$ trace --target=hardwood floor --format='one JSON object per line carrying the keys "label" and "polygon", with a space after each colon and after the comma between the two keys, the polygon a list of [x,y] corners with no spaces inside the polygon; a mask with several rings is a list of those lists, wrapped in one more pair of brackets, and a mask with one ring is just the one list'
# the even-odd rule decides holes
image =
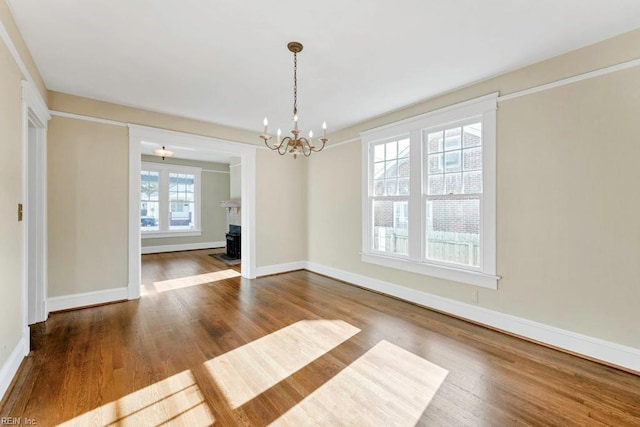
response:
{"label": "hardwood floor", "polygon": [[39,426],[64,425],[269,425],[473,425],[640,425],[640,377],[629,374],[305,271],[249,280],[239,277],[239,266],[229,267],[207,255],[208,250],[143,256],[143,297],[139,300],[52,314],[47,322],[32,327],[33,352],[26,360],[14,386],[0,409],[0,417],[20,417],[36,421]]}

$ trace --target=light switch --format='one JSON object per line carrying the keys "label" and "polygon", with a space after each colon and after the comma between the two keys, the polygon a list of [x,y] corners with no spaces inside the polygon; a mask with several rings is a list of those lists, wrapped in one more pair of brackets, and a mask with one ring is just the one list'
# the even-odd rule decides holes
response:
{"label": "light switch", "polygon": [[19,203],[18,206],[18,220],[19,222],[23,220],[23,204]]}

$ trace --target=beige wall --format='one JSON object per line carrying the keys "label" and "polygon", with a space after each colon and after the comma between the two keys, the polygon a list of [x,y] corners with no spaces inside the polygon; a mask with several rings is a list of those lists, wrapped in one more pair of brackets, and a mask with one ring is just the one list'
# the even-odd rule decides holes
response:
{"label": "beige wall", "polygon": [[[500,103],[497,116],[498,203],[497,218],[498,274],[502,276],[497,291],[479,288],[479,306],[640,349],[640,309],[640,199],[637,195],[640,172],[637,162],[640,157],[640,122],[636,119],[640,108],[640,67],[622,71]],[[361,262],[361,143],[357,141],[328,150],[312,158],[308,169],[309,217],[308,253],[310,261],[434,294],[470,303],[474,287]],[[345,131],[343,137],[353,137],[359,131],[498,90],[503,94],[640,56],[640,30],[569,54],[377,119]]]}
{"label": "beige wall", "polygon": [[[258,267],[304,260],[306,256],[306,211],[304,159],[293,160],[289,156],[281,157],[267,150],[258,150],[256,162],[256,238],[257,246],[256,263]],[[50,109],[108,119],[238,141],[248,140],[256,144],[261,143],[256,135],[245,131],[165,115],[54,92],[49,92]],[[127,128],[72,119],[56,118],[57,129],[49,133],[49,143],[52,148],[61,140],[68,140],[68,133],[75,134],[77,144],[73,150],[78,162],[93,162],[95,158],[93,152],[82,147],[79,141],[103,140],[107,134],[110,139],[109,147],[126,147],[128,143]],[[127,266],[125,259],[114,260],[113,271],[105,273],[107,278],[96,283],[90,282],[79,283],[74,276],[76,270],[85,268],[67,257],[56,269],[58,286],[55,294],[50,291],[50,296],[54,296],[123,286],[122,272]],[[104,179],[128,179],[128,159],[118,154],[107,163],[111,170],[105,172]],[[52,218],[50,213],[49,230],[69,228],[69,232],[77,233],[79,225],[74,226],[62,216]],[[49,181],[61,183],[69,173],[61,167],[49,173]],[[77,194],[69,193],[68,201],[83,197],[94,204],[99,203],[100,194]],[[104,250],[119,254],[120,246],[127,243],[125,239],[109,245],[103,244]],[[119,209],[121,203],[128,203],[128,188],[121,188],[117,196]],[[120,239],[127,231],[127,224],[123,223],[110,231]],[[68,242],[68,250],[76,253],[84,248],[84,242]],[[99,257],[88,252],[89,264],[99,263]],[[68,284],[62,285],[63,277],[69,277]],[[82,192],[80,187],[72,190]],[[76,134],[76,129],[83,129]]]}
{"label": "beige wall", "polygon": [[127,237],[128,217],[128,128],[58,117],[54,117],[49,123],[48,142],[48,195],[49,265],[48,296],[52,297],[125,287],[128,281],[127,263],[128,257]]}
{"label": "beige wall", "polygon": [[230,199],[241,199],[241,181],[242,167],[238,159],[232,159],[230,167]]}
{"label": "beige wall", "polygon": [[151,238],[142,239],[142,247],[211,242],[225,242],[225,235],[227,231],[226,218],[226,210],[220,206],[220,202],[230,198],[230,181],[229,166],[225,164],[170,158],[163,161],[156,156],[142,155],[142,161],[147,162],[197,167],[202,168],[201,179],[201,224],[202,236],[189,237]]}
{"label": "beige wall", "polygon": [[[0,3],[0,20],[8,33],[15,47],[31,76],[40,94],[46,102],[48,96],[47,89],[44,83],[29,51],[16,25],[6,1],[2,0]],[[13,59],[9,59],[9,63],[14,63]],[[22,79],[26,79],[24,75]]]}
{"label": "beige wall", "polygon": [[24,326],[23,321],[22,273],[23,253],[23,223],[17,221],[17,205],[22,202],[22,149],[21,74],[4,43],[0,41],[0,154],[0,225],[0,369],[21,338]]}
{"label": "beige wall", "polygon": [[258,266],[267,266],[307,260],[307,221],[306,168],[308,159],[304,158],[292,159],[289,155],[281,156],[270,150],[264,149],[257,152],[256,210]]}

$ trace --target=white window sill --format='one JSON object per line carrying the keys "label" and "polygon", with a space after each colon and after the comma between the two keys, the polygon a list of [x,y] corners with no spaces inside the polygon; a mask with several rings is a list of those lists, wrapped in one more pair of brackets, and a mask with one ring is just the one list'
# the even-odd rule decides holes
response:
{"label": "white window sill", "polygon": [[158,232],[160,231],[141,232],[141,238],[144,239],[162,238],[181,237],[190,237],[201,236],[202,234],[201,230],[193,230],[187,231],[179,230],[177,231],[166,231]]}
{"label": "white window sill", "polygon": [[467,270],[459,268],[438,265],[398,258],[372,253],[363,253],[361,255],[361,260],[364,262],[402,270],[410,272],[449,280],[491,289],[497,289],[498,281],[501,277],[480,272]]}

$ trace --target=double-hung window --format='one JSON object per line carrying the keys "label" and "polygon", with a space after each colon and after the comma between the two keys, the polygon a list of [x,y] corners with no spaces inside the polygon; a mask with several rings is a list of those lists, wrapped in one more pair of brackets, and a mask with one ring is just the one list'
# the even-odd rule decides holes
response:
{"label": "double-hung window", "polygon": [[201,234],[200,227],[200,181],[201,169],[177,165],[143,162],[141,167],[140,210],[142,238],[161,237],[196,236]]}
{"label": "double-hung window", "polygon": [[362,133],[363,151],[363,261],[465,283],[497,289],[496,262],[496,194],[496,147],[496,93]]}

